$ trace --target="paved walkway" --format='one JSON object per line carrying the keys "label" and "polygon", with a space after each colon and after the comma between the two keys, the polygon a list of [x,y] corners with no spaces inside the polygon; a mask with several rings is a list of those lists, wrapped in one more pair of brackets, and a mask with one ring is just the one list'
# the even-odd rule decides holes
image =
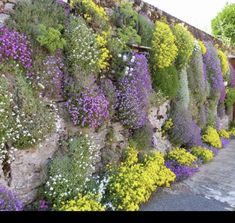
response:
{"label": "paved walkway", "polygon": [[235,139],[232,139],[229,145],[224,149],[222,149],[212,162],[205,164],[200,168],[200,172],[197,173],[192,177],[180,183],[174,184],[171,189],[165,188],[161,189],[156,193],[152,197],[148,203],[143,205],[141,209],[143,211],[224,211],[233,210],[235,207]]}

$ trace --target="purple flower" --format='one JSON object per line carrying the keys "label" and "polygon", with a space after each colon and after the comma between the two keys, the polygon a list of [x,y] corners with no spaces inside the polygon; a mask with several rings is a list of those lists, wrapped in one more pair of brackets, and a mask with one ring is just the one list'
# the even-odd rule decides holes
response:
{"label": "purple flower", "polygon": [[136,53],[132,55],[133,59],[128,68],[127,69],[126,75],[122,77],[119,81],[118,97],[119,101],[117,106],[119,118],[123,124],[129,128],[136,129],[143,127],[145,125],[147,118],[147,112],[149,105],[149,96],[152,89],[151,84],[151,80],[149,72],[147,57],[143,54]]}
{"label": "purple flower", "polygon": [[27,39],[26,35],[25,35],[13,30],[11,30],[5,27],[1,27],[3,28],[0,28],[0,61],[11,60],[13,60],[19,62],[25,68],[30,68],[32,65],[31,50],[29,46],[29,42]]}
{"label": "purple flower", "polygon": [[176,181],[181,181],[188,178],[189,177],[190,177],[195,173],[199,171],[199,168],[197,167],[193,167],[182,165],[181,166],[178,162],[171,160],[167,160],[165,163],[166,167],[170,169],[171,171],[175,173],[176,177]]}
{"label": "purple flower", "polygon": [[230,141],[228,140],[230,139],[222,138],[221,136],[220,140],[221,139],[223,149],[224,148],[226,148]]}
{"label": "purple flower", "polygon": [[21,201],[17,199],[13,192],[0,185],[0,211],[22,211],[23,209],[23,205]]}
{"label": "purple flower", "polygon": [[106,98],[101,89],[99,88],[94,88],[92,89],[85,89],[82,93],[78,93],[74,95],[75,96],[69,98],[65,105],[66,105],[69,111],[72,121],[74,125],[80,125],[83,127],[88,126],[95,129],[101,126],[105,120],[109,117],[109,103]]}
{"label": "purple flower", "polygon": [[207,49],[207,51],[205,55],[203,57],[204,62],[208,80],[211,86],[211,94],[213,95],[217,95],[219,92],[220,98],[220,103],[224,103],[223,102],[225,98],[225,87],[223,81],[223,77],[222,73],[220,60],[217,53],[217,50],[216,50],[211,42],[206,42],[204,43]]}
{"label": "purple flower", "polygon": [[40,200],[39,203],[38,211],[46,211],[49,207],[46,201],[44,200]]}

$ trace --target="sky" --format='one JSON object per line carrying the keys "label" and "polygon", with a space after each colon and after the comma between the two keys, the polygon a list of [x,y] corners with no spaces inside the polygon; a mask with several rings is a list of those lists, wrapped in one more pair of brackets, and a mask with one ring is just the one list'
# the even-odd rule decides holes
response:
{"label": "sky", "polygon": [[144,0],[144,1],[149,3],[170,14],[173,16],[178,18],[204,31],[210,34],[211,34],[211,21],[217,14],[219,12],[223,9],[226,3],[235,3],[235,0]]}

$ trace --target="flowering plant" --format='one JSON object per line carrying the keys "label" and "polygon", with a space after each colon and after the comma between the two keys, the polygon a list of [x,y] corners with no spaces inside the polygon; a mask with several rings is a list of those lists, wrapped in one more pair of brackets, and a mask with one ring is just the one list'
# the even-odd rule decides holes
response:
{"label": "flowering plant", "polygon": [[200,159],[205,163],[208,162],[213,159],[213,153],[212,151],[202,147],[194,147],[190,149],[192,154],[199,158]]}
{"label": "flowering plant", "polygon": [[222,129],[218,132],[221,138],[222,137],[228,139],[230,138],[230,134],[229,131],[226,130],[226,129]]}
{"label": "flowering plant", "polygon": [[216,129],[215,129],[212,127],[208,127],[202,137],[202,138],[204,142],[209,144],[214,147],[219,148],[219,149],[222,148],[222,144],[218,133],[217,133]]}
{"label": "flowering plant", "polygon": [[7,27],[3,27],[1,28],[0,29],[0,60],[3,61],[9,60],[13,60],[20,63],[24,68],[30,68],[32,65],[31,51],[30,47],[29,42],[27,39],[26,35],[20,33],[16,31],[8,29]]}

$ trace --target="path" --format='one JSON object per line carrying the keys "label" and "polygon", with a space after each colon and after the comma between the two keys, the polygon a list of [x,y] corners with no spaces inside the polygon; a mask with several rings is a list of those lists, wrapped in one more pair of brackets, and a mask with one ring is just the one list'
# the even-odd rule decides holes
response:
{"label": "path", "polygon": [[224,149],[222,149],[212,162],[201,166],[200,171],[190,178],[180,183],[173,185],[172,189],[164,188],[154,194],[148,203],[143,205],[141,209],[143,211],[223,211],[232,210],[235,206],[235,139],[232,139],[229,145]]}

